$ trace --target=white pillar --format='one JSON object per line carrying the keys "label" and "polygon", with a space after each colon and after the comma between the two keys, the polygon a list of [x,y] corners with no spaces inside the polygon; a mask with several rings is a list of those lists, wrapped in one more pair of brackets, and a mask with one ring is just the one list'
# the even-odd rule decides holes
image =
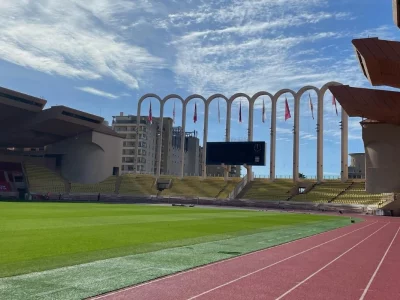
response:
{"label": "white pillar", "polygon": [[[254,102],[251,100],[249,100],[249,110],[248,129],[248,142],[253,141],[253,134],[254,116]],[[247,170],[247,177],[249,181],[253,181],[253,177],[252,166],[249,166]]]}
{"label": "white pillar", "polygon": [[139,132],[140,120],[141,106],[142,102],[139,101],[138,103],[137,114],[137,122],[135,132],[136,133],[135,148],[135,169],[136,174],[140,173],[139,172],[138,167],[138,156],[139,138]]}
{"label": "white pillar", "polygon": [[185,174],[184,173],[185,154],[185,136],[186,118],[186,102],[183,102],[182,109],[182,128],[181,147],[181,177],[183,178]]}
{"label": "white pillar", "polygon": [[272,102],[271,109],[271,122],[270,143],[270,180],[274,180],[275,178],[275,162],[276,154],[275,156],[276,146],[276,110],[277,110],[276,106],[277,102],[277,98],[275,97],[270,101]]}
{"label": "white pillar", "polygon": [[157,158],[158,158],[157,165],[157,171],[156,176],[157,178],[160,177],[161,173],[161,167],[162,153],[163,135],[163,118],[164,106],[164,102],[160,102],[160,112],[159,131],[158,141]]}
{"label": "white pillar", "polygon": [[296,96],[295,98],[294,105],[294,117],[293,138],[293,180],[295,183],[298,182],[299,178],[299,138],[300,126],[299,128],[300,115],[299,110],[300,112],[300,97]]}
{"label": "white pillar", "polygon": [[348,180],[348,116],[342,107],[341,114],[341,178],[342,182],[344,182]]}
{"label": "white pillar", "polygon": [[203,143],[203,154],[202,171],[202,175],[204,179],[207,177],[206,158],[207,143],[208,135],[208,122],[209,108],[209,104],[206,100],[204,107],[205,105],[204,117],[205,115],[204,122]]}
{"label": "white pillar", "polygon": [[[229,101],[227,101],[227,105],[226,120],[226,130],[225,141],[228,142],[230,141],[230,137],[231,121],[231,109],[232,103]],[[225,166],[228,167],[224,169],[224,176],[225,180],[228,180],[229,174],[229,168],[231,168],[231,166]]]}
{"label": "white pillar", "polygon": [[324,96],[321,91],[318,95],[318,104],[317,125],[317,180],[319,183],[323,181],[323,108],[324,104],[323,103],[323,96]]}

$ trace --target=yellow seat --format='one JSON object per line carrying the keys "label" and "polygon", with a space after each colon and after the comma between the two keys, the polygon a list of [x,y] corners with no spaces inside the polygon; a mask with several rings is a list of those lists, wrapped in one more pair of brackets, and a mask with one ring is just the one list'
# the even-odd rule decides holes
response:
{"label": "yellow seat", "polygon": [[348,204],[367,205],[378,205],[386,201],[388,194],[369,194],[365,192],[365,182],[354,182],[345,192],[335,199],[332,203]]}
{"label": "yellow seat", "polygon": [[119,189],[119,194],[134,195],[157,195],[157,190],[154,185],[155,181],[155,177],[148,175],[136,175],[126,174],[128,175],[123,175],[121,179],[121,183]]}
{"label": "yellow seat", "polygon": [[292,180],[279,179],[272,181],[265,179],[256,179],[249,183],[242,195],[240,195],[240,198],[247,199],[259,200],[274,201],[283,201],[288,199],[291,195],[290,191],[295,186]]}
{"label": "yellow seat", "polygon": [[344,183],[337,181],[327,181],[316,185],[310,190],[306,193],[295,195],[290,201],[304,202],[323,203],[327,203],[336,197],[347,188],[352,184],[348,182]]}
{"label": "yellow seat", "polygon": [[111,194],[115,193],[117,177],[116,176],[112,176],[99,183],[93,184],[89,184],[71,183],[71,187],[70,192],[73,193],[94,193]]}
{"label": "yellow seat", "polygon": [[237,185],[241,178],[230,178],[230,180],[226,181],[221,177],[208,177],[204,179],[200,177],[186,177],[182,178],[167,176],[163,177],[164,178],[172,179],[172,188],[166,190],[162,192],[162,195],[167,196],[199,197],[214,198],[219,198],[223,199],[227,198]]}
{"label": "yellow seat", "polygon": [[44,193],[59,193],[63,194],[66,192],[65,187],[65,181],[57,174],[46,167],[37,165],[28,162],[24,164],[26,173],[29,183],[29,188],[30,192],[46,194]]}

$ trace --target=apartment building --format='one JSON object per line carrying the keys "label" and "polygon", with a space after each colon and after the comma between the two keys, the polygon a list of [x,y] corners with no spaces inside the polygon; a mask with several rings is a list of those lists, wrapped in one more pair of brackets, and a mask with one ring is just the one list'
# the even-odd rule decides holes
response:
{"label": "apartment building", "polygon": [[[140,124],[138,129],[136,128],[137,124],[137,117],[133,115],[125,115],[121,112],[120,115],[113,117],[112,128],[120,134],[124,135],[125,139],[123,142],[121,168],[121,173],[135,172],[135,161],[136,149],[138,152],[138,168],[140,173],[149,174],[155,174],[156,166],[157,159],[156,155],[158,143],[158,137],[160,133],[159,118],[153,118],[152,124],[148,123],[148,118],[144,116],[140,118]],[[161,165],[161,172],[164,173],[168,168],[168,157],[171,149],[170,134],[168,134],[172,128],[172,119],[168,118],[164,118],[163,123],[163,133]],[[136,135],[139,134],[139,143],[137,148],[136,146]]]}
{"label": "apartment building", "polygon": [[[120,168],[122,174],[135,172],[135,157],[136,149],[138,149],[138,164],[139,172],[143,174],[155,174],[158,160],[157,153],[160,131],[160,119],[154,116],[152,124],[150,124],[147,116],[141,116],[139,128],[137,130],[137,116],[131,115],[125,115],[121,112],[119,116],[113,116],[112,129],[118,133],[124,135],[125,139],[123,142],[121,167]],[[202,162],[202,147],[199,146],[199,140],[197,131],[183,133],[182,127],[174,127],[172,118],[167,117],[163,119],[163,131],[161,161],[161,174],[179,176],[181,175],[181,139],[185,138],[184,165],[184,176],[201,176],[202,172],[201,168]],[[224,176],[223,168],[220,166],[207,166],[207,175],[212,176]],[[230,175],[232,177],[240,177],[240,166],[233,166]],[[136,135],[139,134],[139,143],[136,148]]]}
{"label": "apartment building", "polygon": [[170,174],[173,175],[181,175],[181,156],[182,158],[181,143],[183,137],[185,139],[184,148],[185,146],[184,156],[184,176],[200,176],[199,167],[200,152],[199,145],[198,132],[196,131],[183,133],[182,127],[174,127],[172,133],[172,152]]}
{"label": "apartment building", "polygon": [[[138,157],[138,164],[139,172],[145,174],[155,174],[158,160],[157,153],[160,131],[160,119],[154,116],[152,124],[150,124],[147,116],[140,117],[140,124],[138,130],[136,130],[137,122],[137,117],[133,115],[127,115],[121,114],[113,117],[112,128],[117,132],[125,136],[122,150],[121,173],[135,172],[136,134],[139,134]],[[188,133],[182,134],[182,127],[173,127],[173,120],[167,117],[163,119],[163,132],[161,158],[161,174],[175,175],[178,176],[181,174],[181,138],[185,137],[185,174],[191,176],[199,176],[198,165],[199,141],[196,134]]]}

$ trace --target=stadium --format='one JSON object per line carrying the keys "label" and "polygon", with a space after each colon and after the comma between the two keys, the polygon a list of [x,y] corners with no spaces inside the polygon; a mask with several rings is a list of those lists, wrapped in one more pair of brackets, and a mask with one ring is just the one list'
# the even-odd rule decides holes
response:
{"label": "stadium", "polygon": [[[229,96],[216,94],[206,98],[197,94],[184,98],[176,94],[163,97],[147,93],[138,100],[137,115],[115,115],[111,126],[101,117],[64,106],[46,108],[47,100],[0,87],[2,134],[0,138],[0,299],[290,299],[400,299],[399,275],[400,217],[398,138],[400,122],[398,92],[352,87],[334,81],[319,87],[305,86],[297,91],[285,88],[274,94],[264,91],[251,95],[240,93]],[[352,40],[360,70],[373,86],[399,87],[400,75],[396,68],[400,61],[399,43],[370,37]],[[307,179],[299,172],[300,102],[302,95],[311,90],[318,94],[316,179]],[[277,104],[279,97],[290,93],[295,98],[293,137],[293,176],[289,180],[276,177]],[[324,179],[323,145],[325,93],[333,94],[332,105],[341,104],[341,166],[340,179]],[[231,104],[239,97],[247,98],[249,105],[248,141],[231,141]],[[254,103],[261,96],[268,96],[271,102],[270,144],[254,140]],[[208,142],[209,105],[214,99],[223,99],[227,105],[225,141]],[[186,132],[186,107],[193,98],[205,103],[202,146],[196,132]],[[348,153],[348,117],[360,117],[365,153]],[[182,125],[174,128],[175,106],[172,117],[164,116],[164,104],[172,98],[182,102]],[[147,115],[141,114],[143,101],[149,97],[160,102],[160,116],[154,118],[151,103]],[[255,178],[253,167],[266,165],[269,154],[269,178]],[[397,2],[393,1],[395,21],[399,28]],[[285,119],[292,117],[286,100]],[[193,121],[198,121],[196,106]]]}

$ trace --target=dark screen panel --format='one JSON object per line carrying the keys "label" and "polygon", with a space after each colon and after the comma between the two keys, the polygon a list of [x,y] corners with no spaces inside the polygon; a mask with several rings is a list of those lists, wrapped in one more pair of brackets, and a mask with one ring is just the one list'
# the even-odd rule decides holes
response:
{"label": "dark screen panel", "polygon": [[223,164],[228,165],[242,165],[246,164],[250,166],[265,166],[266,146],[266,142],[207,142],[206,161],[206,165],[219,165]]}

